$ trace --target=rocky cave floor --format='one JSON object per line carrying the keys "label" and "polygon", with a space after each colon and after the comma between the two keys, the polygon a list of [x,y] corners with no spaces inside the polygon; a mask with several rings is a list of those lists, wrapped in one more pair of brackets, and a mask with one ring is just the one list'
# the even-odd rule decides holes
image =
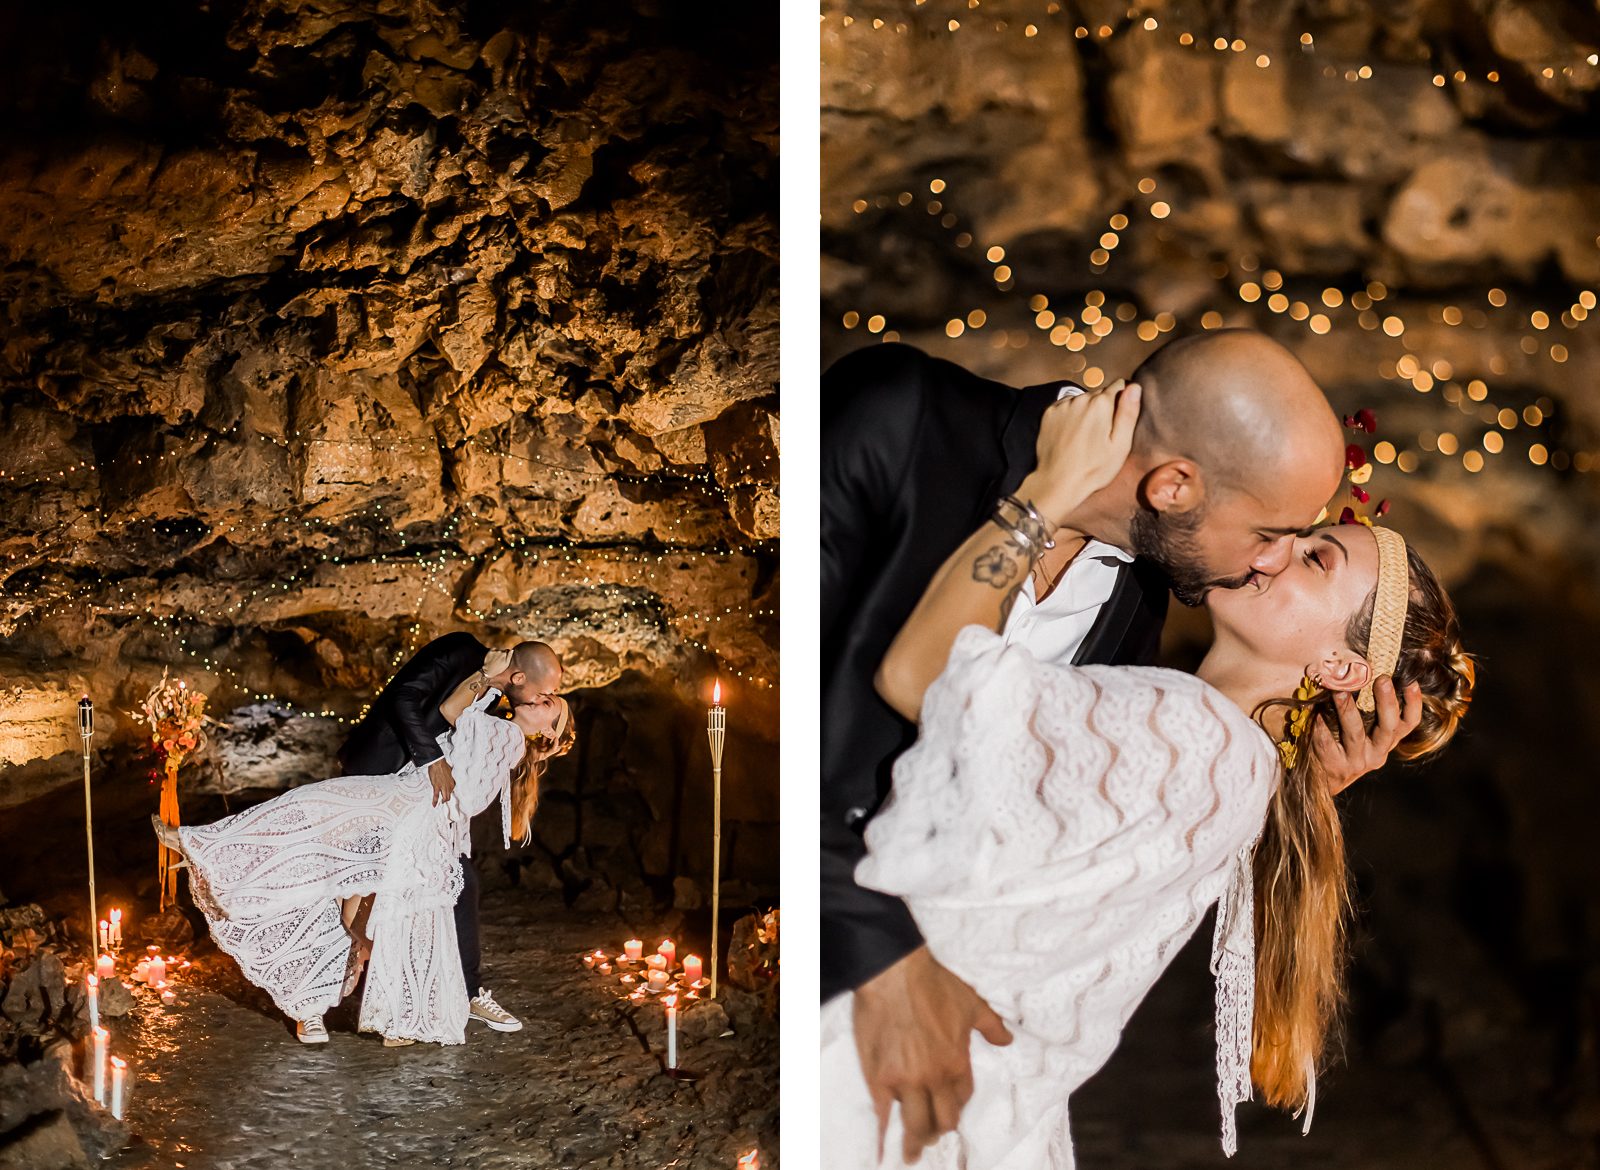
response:
{"label": "rocky cave floor", "polygon": [[231,962],[204,944],[169,1008],[151,1004],[112,1025],[111,1049],[129,1057],[138,1079],[127,1113],[132,1141],[107,1164],[120,1169],[244,1170],[295,1164],[350,1169],[383,1166],[594,1168],[733,1167],[739,1156],[759,1148],[763,1166],[777,1165],[777,1027],[753,994],[724,986],[716,1004],[700,1003],[680,1016],[680,1064],[701,1074],[699,1081],[676,1081],[663,1074],[664,1014],[656,1005],[634,1007],[611,992],[611,981],[581,967],[580,956],[597,948],[615,950],[640,924],[565,908],[558,898],[501,890],[483,895],[483,977],[501,1004],[524,1019],[523,1031],[503,1035],[472,1023],[465,1046],[385,1049],[377,1037],[356,1033],[353,1000],[329,1013],[330,1043],[315,1048],[297,1043],[290,1026],[262,994],[247,985]]}

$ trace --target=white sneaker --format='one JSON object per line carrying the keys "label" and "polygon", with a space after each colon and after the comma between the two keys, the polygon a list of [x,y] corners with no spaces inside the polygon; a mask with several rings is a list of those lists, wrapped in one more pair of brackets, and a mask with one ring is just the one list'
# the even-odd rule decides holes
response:
{"label": "white sneaker", "polygon": [[476,1019],[484,1023],[493,1030],[504,1032],[514,1032],[522,1029],[522,1022],[497,1004],[488,988],[480,988],[477,996],[470,1001],[470,1018]]}
{"label": "white sneaker", "polygon": [[323,1044],[329,1042],[329,1035],[322,1019],[318,1017],[311,1020],[297,1022],[296,1033],[299,1040],[305,1044]]}

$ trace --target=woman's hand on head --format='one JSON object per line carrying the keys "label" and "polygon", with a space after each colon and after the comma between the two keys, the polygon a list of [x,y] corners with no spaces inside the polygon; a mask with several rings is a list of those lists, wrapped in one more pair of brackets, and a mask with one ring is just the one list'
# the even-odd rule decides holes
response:
{"label": "woman's hand on head", "polygon": [[489,677],[499,675],[509,668],[512,658],[512,651],[503,649],[490,649],[486,655],[482,669],[483,673]]}
{"label": "woman's hand on head", "polygon": [[1086,498],[1111,483],[1128,459],[1140,408],[1141,387],[1118,380],[1104,388],[1062,399],[1045,409],[1036,445],[1037,465],[1020,486],[1018,496],[1033,503],[1046,520],[1057,525]]}

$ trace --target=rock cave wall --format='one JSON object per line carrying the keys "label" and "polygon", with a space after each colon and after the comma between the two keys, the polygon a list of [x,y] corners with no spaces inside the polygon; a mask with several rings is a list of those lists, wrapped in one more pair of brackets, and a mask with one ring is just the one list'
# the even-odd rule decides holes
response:
{"label": "rock cave wall", "polygon": [[3,9],[0,40],[31,47],[0,82],[0,716],[0,808],[55,807],[80,766],[73,706],[85,690],[97,700],[97,791],[141,784],[148,765],[128,713],[165,669],[210,695],[212,743],[186,774],[185,793],[256,791],[322,777],[348,723],[413,649],[463,627],[492,641],[543,638],[562,653],[585,747],[552,769],[539,832],[551,870],[581,893],[602,869],[662,883],[709,870],[709,847],[680,823],[709,799],[703,712],[715,674],[730,697],[733,869],[754,887],[775,883],[777,683],[777,36],[773,15],[710,4],[687,18],[650,3],[243,2]]}
{"label": "rock cave wall", "polygon": [[[1600,809],[1590,775],[1600,748],[1600,688],[1583,665],[1600,642],[1600,393],[1600,14],[1592,4],[1521,0],[1166,3],[828,0],[823,6],[823,364],[861,346],[899,339],[1017,386],[1068,377],[1094,386],[1130,373],[1157,343],[1178,333],[1240,324],[1265,330],[1298,352],[1341,411],[1375,411],[1373,497],[1448,581],[1482,666],[1476,705],[1461,741],[1431,769],[1390,771],[1346,802],[1364,915],[1351,1059],[1420,1064],[1471,1117],[1483,1164],[1518,1164],[1510,1154],[1593,1140],[1600,870],[1589,839]],[[1204,619],[1178,612],[1169,627],[1174,661],[1192,660]],[[1505,1086],[1494,1070],[1514,1064],[1530,1073],[1523,1090]]]}

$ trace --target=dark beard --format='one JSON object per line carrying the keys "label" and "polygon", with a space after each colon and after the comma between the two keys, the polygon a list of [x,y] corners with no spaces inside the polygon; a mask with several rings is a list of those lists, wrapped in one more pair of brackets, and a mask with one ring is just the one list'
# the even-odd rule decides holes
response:
{"label": "dark beard", "polygon": [[1200,606],[1212,588],[1240,588],[1250,580],[1251,572],[1229,578],[1213,578],[1201,558],[1196,535],[1202,523],[1202,516],[1191,512],[1170,514],[1140,508],[1135,513],[1130,526],[1130,539],[1134,555],[1154,563],[1167,575],[1173,594],[1181,604],[1191,608]]}

